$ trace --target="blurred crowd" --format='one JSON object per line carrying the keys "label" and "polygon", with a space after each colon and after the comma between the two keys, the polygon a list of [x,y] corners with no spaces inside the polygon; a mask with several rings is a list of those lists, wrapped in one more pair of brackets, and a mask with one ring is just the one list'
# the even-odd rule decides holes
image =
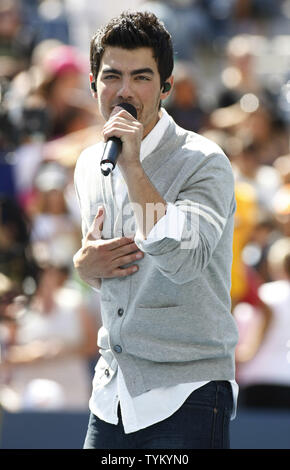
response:
{"label": "blurred crowd", "polygon": [[109,18],[128,8],[150,10],[159,16],[172,34],[175,51],[175,85],[171,97],[163,104],[178,124],[213,140],[221,146],[231,162],[234,174],[237,205],[233,249],[232,288],[232,311],[239,328],[239,341],[236,354],[237,380],[240,386],[240,402],[242,406],[290,407],[290,104],[290,0],[184,0],[150,1],[134,0],[95,2],[68,0],[1,0],[0,7],[0,352],[0,406],[11,411],[30,409],[87,409],[94,366],[98,357],[97,334],[101,321],[98,293],[82,283],[73,268],[72,260],[81,243],[80,216],[73,183],[74,166],[81,150],[99,140],[103,122],[89,89],[89,41],[95,30]]}

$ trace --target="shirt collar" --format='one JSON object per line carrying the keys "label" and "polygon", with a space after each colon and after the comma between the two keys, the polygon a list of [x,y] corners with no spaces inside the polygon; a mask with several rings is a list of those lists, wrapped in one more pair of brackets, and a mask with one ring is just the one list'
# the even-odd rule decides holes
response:
{"label": "shirt collar", "polygon": [[143,139],[141,143],[140,156],[140,162],[151,153],[152,153],[157,146],[164,134],[170,122],[170,116],[164,108],[161,108],[162,116],[154,127],[147,136]]}

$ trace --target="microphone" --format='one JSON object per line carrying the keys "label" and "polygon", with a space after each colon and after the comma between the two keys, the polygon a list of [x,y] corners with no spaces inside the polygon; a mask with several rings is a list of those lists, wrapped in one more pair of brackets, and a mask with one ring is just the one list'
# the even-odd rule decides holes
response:
{"label": "microphone", "polygon": [[[101,161],[100,163],[101,167],[102,174],[105,176],[109,175],[112,172],[116,165],[117,159],[122,149],[122,143],[120,138],[114,137],[110,137],[106,143]],[[137,116],[137,110],[132,104],[124,102],[117,105],[121,107],[131,114],[136,120]]]}

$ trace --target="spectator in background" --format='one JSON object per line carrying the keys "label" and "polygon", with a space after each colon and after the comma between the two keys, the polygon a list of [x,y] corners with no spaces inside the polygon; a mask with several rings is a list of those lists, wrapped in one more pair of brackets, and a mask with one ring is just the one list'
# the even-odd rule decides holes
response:
{"label": "spectator in background", "polygon": [[44,79],[44,64],[49,54],[56,48],[65,45],[57,39],[48,39],[40,42],[34,47],[30,62],[26,69],[18,73],[11,82],[11,95],[10,99],[12,102],[12,106],[16,106],[20,104],[22,107],[26,98],[32,94],[36,94],[39,87]]}
{"label": "spectator in background", "polygon": [[169,113],[173,118],[177,124],[184,128],[198,133],[206,124],[206,113],[202,108],[199,102],[199,93],[197,80],[195,71],[189,62],[178,62],[175,66],[175,79],[173,92],[170,98],[170,102],[166,107]]}
{"label": "spectator in background", "polygon": [[0,272],[6,276],[21,289],[25,278],[34,273],[34,265],[32,259],[30,247],[30,229],[29,222],[26,215],[14,200],[0,195]]}
{"label": "spectator in background", "polygon": [[80,230],[68,209],[64,194],[68,181],[68,174],[67,170],[56,162],[48,162],[42,164],[35,179],[35,187],[36,189],[35,198],[30,208],[31,224],[31,242],[34,255],[39,260],[43,262],[53,259],[61,260],[64,264],[71,263],[75,250],[79,249]]}
{"label": "spectator in background", "polygon": [[96,123],[95,113],[92,113],[91,104],[87,104],[87,94],[84,89],[83,77],[84,65],[76,50],[70,46],[62,45],[57,40],[41,42],[35,50],[33,56],[33,66],[26,72],[18,75],[12,83],[12,91],[14,95],[14,105],[17,109],[16,101],[17,97],[20,102],[18,113],[20,117],[21,142],[15,152],[15,165],[14,172],[17,195],[19,203],[27,210],[33,190],[33,180],[44,157],[44,144],[68,135],[72,135],[80,130],[84,130]]}
{"label": "spectator in background", "polygon": [[221,83],[222,87],[219,96],[217,107],[227,107],[239,101],[244,94],[251,93],[259,96],[264,93],[261,83],[257,75],[257,72],[255,58],[253,54],[253,38],[249,35],[235,35],[227,42],[225,50],[225,57],[226,63],[222,71],[221,77],[222,81]]}
{"label": "spectator in background", "polygon": [[242,258],[243,250],[250,238],[253,230],[258,211],[257,202],[255,193],[249,184],[242,182],[244,183],[236,183],[235,188],[235,196],[237,206],[235,216],[235,221],[233,241],[233,257],[231,279],[231,287],[232,309],[247,295],[249,288],[247,270]]}
{"label": "spectator in background", "polygon": [[96,320],[87,309],[79,292],[66,283],[69,271],[65,265],[48,264],[42,267],[36,292],[27,306],[23,308],[20,317],[17,322],[17,328],[14,337],[14,344],[10,344],[0,367],[10,378],[5,388],[2,392],[2,405],[15,411],[19,409],[49,409],[86,410],[89,396],[91,381],[88,363],[88,359],[97,356],[96,336],[98,327]]}
{"label": "spectator in background", "polygon": [[[254,320],[255,312],[248,316],[247,333],[237,348],[236,357],[239,365],[238,372],[238,377],[241,390],[241,405],[253,407],[290,408],[290,367],[289,352],[290,342],[289,338],[290,324],[290,315],[289,311],[290,299],[290,238],[281,238],[274,243],[269,251],[268,258],[269,268],[273,281],[262,285],[259,289],[259,298],[272,309],[272,317],[260,338],[260,343],[257,348],[258,327]],[[255,356],[250,352],[255,343]],[[236,311],[235,313],[237,322],[241,324]]]}
{"label": "spectator in background", "polygon": [[256,151],[259,157],[261,165],[272,165],[276,158],[287,153],[289,150],[289,129],[282,121],[277,118],[277,110],[271,108],[271,106],[262,103],[256,95],[248,94],[240,99],[240,106],[246,111],[247,117],[240,125],[236,135],[243,139],[252,139],[252,142],[257,146]]}
{"label": "spectator in background", "polygon": [[33,96],[43,100],[48,110],[50,122],[47,131],[46,137],[50,139],[55,138],[85,127],[92,122],[93,116],[89,112],[85,105],[86,94],[83,92],[84,86],[83,78],[86,68],[84,61],[76,49],[71,46],[65,45],[60,45],[50,49],[40,64],[42,68],[41,72],[43,79],[36,90],[31,91]]}
{"label": "spectator in background", "polygon": [[245,182],[249,184],[254,191],[258,206],[262,210],[270,211],[272,208],[272,200],[281,183],[280,176],[276,169],[268,165],[264,165],[261,161],[260,148],[258,144],[250,138],[249,140],[245,137],[241,141],[241,151],[234,157],[233,162],[232,161],[236,182]]}
{"label": "spectator in background", "polygon": [[[0,363],[5,357],[6,349],[9,345],[14,343],[16,330],[15,326],[16,324],[16,320],[15,309],[12,308],[13,303],[15,298],[19,295],[20,291],[18,287],[6,276],[0,272],[0,344],[1,348],[0,357]],[[1,379],[0,384],[4,382]]]}
{"label": "spectator in background", "polygon": [[32,51],[36,43],[35,33],[29,28],[28,28],[23,25],[23,17],[21,7],[21,2],[14,0],[1,0],[0,7],[0,61],[1,75],[11,79],[20,71],[26,69],[29,65]]}
{"label": "spectator in background", "polygon": [[269,282],[271,278],[268,268],[267,258],[268,252],[273,243],[278,239],[281,238],[281,233],[278,228],[278,225],[272,212],[260,210],[257,213],[257,217],[248,242],[244,248],[242,254],[243,261],[250,269],[256,273],[256,277],[260,279],[260,284],[264,282]]}
{"label": "spectator in background", "polygon": [[[245,251],[249,246],[253,238],[253,234],[258,231],[257,227],[259,214],[259,207],[254,189],[246,182],[240,181],[236,181],[235,188],[235,192],[237,207],[235,215],[235,224],[233,242],[233,253],[231,294],[232,304],[232,310],[239,326],[239,342],[237,347],[239,351],[239,358],[236,366],[237,370],[237,379],[239,379],[239,366],[243,356],[243,361],[248,360],[253,357],[259,347],[272,316],[272,312],[270,308],[258,295],[258,290],[263,281],[263,279],[251,263],[247,263],[245,257]],[[250,333],[251,344],[248,347],[249,335],[245,338],[245,330],[248,331],[248,324],[245,325],[244,319],[247,315],[253,317],[252,326]],[[253,256],[250,256],[252,262]]]}
{"label": "spectator in background", "polygon": [[[233,104],[213,110],[209,117],[209,125],[218,130],[226,131],[229,135],[234,137],[240,142],[239,147],[243,147],[251,145],[254,149],[254,153],[259,165],[272,165],[275,160],[282,155],[286,155],[289,150],[289,130],[286,124],[277,118],[277,110],[272,110],[270,106],[262,103],[256,95],[249,93],[242,96],[240,100]],[[276,173],[275,169],[270,171]]]}
{"label": "spectator in background", "polygon": [[247,247],[252,238],[257,223],[257,219],[259,212],[257,202],[256,195],[251,186],[244,182],[236,182],[235,188],[235,192],[237,207],[235,215],[235,224],[233,242],[233,259],[231,277],[231,289],[232,311],[235,311],[236,306],[246,303],[253,307],[258,309],[263,319],[263,327],[260,333],[257,329],[256,338],[263,334],[264,326],[267,325],[271,317],[271,309],[258,297],[258,288],[262,283],[263,279],[250,263],[246,263],[244,254]]}

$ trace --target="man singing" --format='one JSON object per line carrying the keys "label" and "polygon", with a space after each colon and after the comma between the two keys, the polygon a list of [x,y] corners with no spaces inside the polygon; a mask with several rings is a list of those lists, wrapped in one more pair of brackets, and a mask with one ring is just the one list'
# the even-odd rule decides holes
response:
{"label": "man singing", "polygon": [[[170,35],[154,14],[145,12],[122,13],[100,29],[91,40],[91,71],[90,78],[93,95],[106,122],[103,129],[103,141],[84,150],[78,160],[75,171],[75,185],[81,209],[83,233],[82,247],[74,256],[74,264],[81,278],[95,288],[100,289],[102,322],[98,337],[101,356],[96,366],[90,405],[91,412],[84,449],[178,449],[229,448],[229,422],[235,413],[237,386],[235,382],[234,351],[237,341],[237,329],[230,311],[230,278],[232,258],[232,241],[235,207],[234,182],[230,163],[219,146],[198,134],[180,128],[162,107],[160,102],[169,96],[173,85],[173,49]],[[120,138],[122,147],[115,169],[107,176],[103,176],[100,165],[105,146],[112,137]],[[133,105],[138,113],[136,118],[120,106],[123,102]]]}

